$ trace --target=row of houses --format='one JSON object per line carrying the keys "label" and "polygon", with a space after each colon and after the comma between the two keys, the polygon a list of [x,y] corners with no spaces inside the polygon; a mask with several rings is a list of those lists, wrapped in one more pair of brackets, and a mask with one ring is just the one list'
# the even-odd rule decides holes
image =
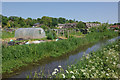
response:
{"label": "row of houses", "polygon": [[[59,25],[55,27],[62,28],[75,28],[77,24],[78,23],[67,23],[65,24],[57,24]],[[91,23],[84,23],[86,26],[86,28],[91,28],[92,27],[99,26],[101,24]]]}
{"label": "row of houses", "polygon": [[72,28],[76,27],[77,23],[68,23],[64,24],[58,24],[58,26],[55,26],[61,29],[62,28]]}
{"label": "row of houses", "polygon": [[[59,29],[64,28],[62,29],[67,28],[75,28],[77,24],[78,23],[66,23],[64,24],[59,24],[55,27],[61,28]],[[87,23],[83,23],[85,24],[87,28],[96,27],[94,26],[99,26],[101,24],[91,23],[85,22]],[[36,23],[32,26],[35,27],[39,27],[43,25],[44,24]]]}
{"label": "row of houses", "polygon": [[113,25],[109,27],[111,28],[109,29],[115,30],[116,29],[120,29],[120,25]]}
{"label": "row of houses", "polygon": [[100,24],[94,23],[90,23],[86,22],[85,24],[87,28],[96,27],[96,26],[100,26]]}
{"label": "row of houses", "polygon": [[[66,23],[64,24],[59,24],[55,27],[58,27],[60,29],[73,28],[75,28],[77,24],[78,23]],[[84,23],[86,25],[86,29],[87,27],[88,29],[92,27],[96,27],[101,25],[96,23],[91,23],[88,22]],[[109,29],[113,29],[113,30],[117,28],[120,29],[120,25],[112,25],[114,26],[110,26]],[[34,27],[39,27],[43,25],[44,24],[41,24],[37,23],[32,26]]]}

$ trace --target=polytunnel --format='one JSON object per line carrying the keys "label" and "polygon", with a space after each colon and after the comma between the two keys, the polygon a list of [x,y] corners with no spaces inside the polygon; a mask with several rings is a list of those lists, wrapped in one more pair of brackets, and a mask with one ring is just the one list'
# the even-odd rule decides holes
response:
{"label": "polytunnel", "polygon": [[20,28],[16,30],[15,33],[15,38],[19,38],[30,39],[38,39],[46,37],[45,36],[45,31],[41,28]]}

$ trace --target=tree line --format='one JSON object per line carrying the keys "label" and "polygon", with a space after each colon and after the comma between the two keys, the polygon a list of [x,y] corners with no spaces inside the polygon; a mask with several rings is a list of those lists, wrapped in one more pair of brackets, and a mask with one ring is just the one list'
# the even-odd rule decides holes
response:
{"label": "tree line", "polygon": [[[2,28],[26,28],[31,27],[35,24],[37,23],[42,24],[44,25],[40,26],[45,29],[48,28],[57,28],[55,26],[59,25],[57,24],[73,23],[77,23],[77,26],[75,27],[80,28],[85,28],[85,26],[84,22],[80,21],[78,21],[74,19],[73,20],[71,19],[61,18],[63,17],[56,18],[45,16],[44,16],[41,18],[33,19],[29,17],[26,19],[21,17],[13,16],[8,17],[6,16],[0,15],[0,19],[1,17],[0,21],[2,25]],[[94,23],[101,23],[99,22],[95,21],[97,22],[91,22]]]}
{"label": "tree line", "polygon": [[31,27],[36,23],[39,23],[45,25],[47,27],[52,28],[58,25],[59,24],[72,23],[77,22],[79,21],[71,20],[72,19],[69,20],[61,17],[57,18],[50,17],[46,16],[44,16],[41,18],[34,19],[30,18],[25,19],[21,17],[13,16],[11,16],[9,17],[0,15],[1,16],[2,16],[2,24],[3,28],[8,28],[9,27],[14,28],[19,27],[17,28],[24,27],[22,28]]}

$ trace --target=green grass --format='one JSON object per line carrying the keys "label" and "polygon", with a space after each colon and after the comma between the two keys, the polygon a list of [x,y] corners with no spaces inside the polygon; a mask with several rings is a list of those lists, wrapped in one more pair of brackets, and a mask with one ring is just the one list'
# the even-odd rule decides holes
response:
{"label": "green grass", "polygon": [[106,38],[111,38],[117,36],[117,33],[109,31],[108,32],[98,33],[92,33],[83,38],[72,38],[65,40],[60,40],[56,42],[57,41],[48,42],[37,44],[24,45],[20,45],[5,47],[3,45],[2,50],[2,57],[3,55],[2,62],[2,73],[7,72],[11,72],[15,67],[15,69],[19,68],[19,67],[27,64],[33,62],[37,61],[43,58],[50,57],[57,57],[69,52],[75,50],[78,46],[83,45],[90,43],[98,42],[100,40]]}
{"label": "green grass", "polygon": [[10,32],[2,31],[2,39],[9,38],[13,38],[15,34],[15,32]]}
{"label": "green grass", "polygon": [[81,36],[82,34],[82,32],[71,32],[70,35],[72,35]]}
{"label": "green grass", "polygon": [[63,70],[63,68],[57,69],[61,71],[58,72],[54,70],[53,74],[52,72],[53,76],[52,74],[51,77],[54,76],[54,78],[118,78],[119,76],[120,71],[118,67],[118,64],[120,64],[119,61],[119,57],[120,49],[119,51],[120,39],[119,42],[116,42],[112,44],[110,44],[104,47],[96,52],[91,52],[93,53],[87,54],[88,55],[82,57],[82,58],[77,64],[69,66],[68,67],[66,70]]}

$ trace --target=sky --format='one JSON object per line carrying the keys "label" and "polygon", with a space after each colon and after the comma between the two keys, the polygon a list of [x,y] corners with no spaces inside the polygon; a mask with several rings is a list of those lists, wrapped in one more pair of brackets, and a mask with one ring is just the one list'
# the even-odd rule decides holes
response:
{"label": "sky", "polygon": [[112,23],[117,23],[118,21],[118,2],[2,2],[2,14],[5,16],[17,16],[21,17],[26,18],[30,17],[35,19],[37,18],[41,18],[42,16],[57,17],[55,18],[62,17],[63,17],[67,19],[74,19],[80,21],[87,22],[98,21],[103,23],[107,22]]}
{"label": "sky", "polygon": [[118,2],[120,0],[2,0],[2,2]]}
{"label": "sky", "polygon": [[118,23],[120,23],[120,2],[119,0],[118,7]]}

